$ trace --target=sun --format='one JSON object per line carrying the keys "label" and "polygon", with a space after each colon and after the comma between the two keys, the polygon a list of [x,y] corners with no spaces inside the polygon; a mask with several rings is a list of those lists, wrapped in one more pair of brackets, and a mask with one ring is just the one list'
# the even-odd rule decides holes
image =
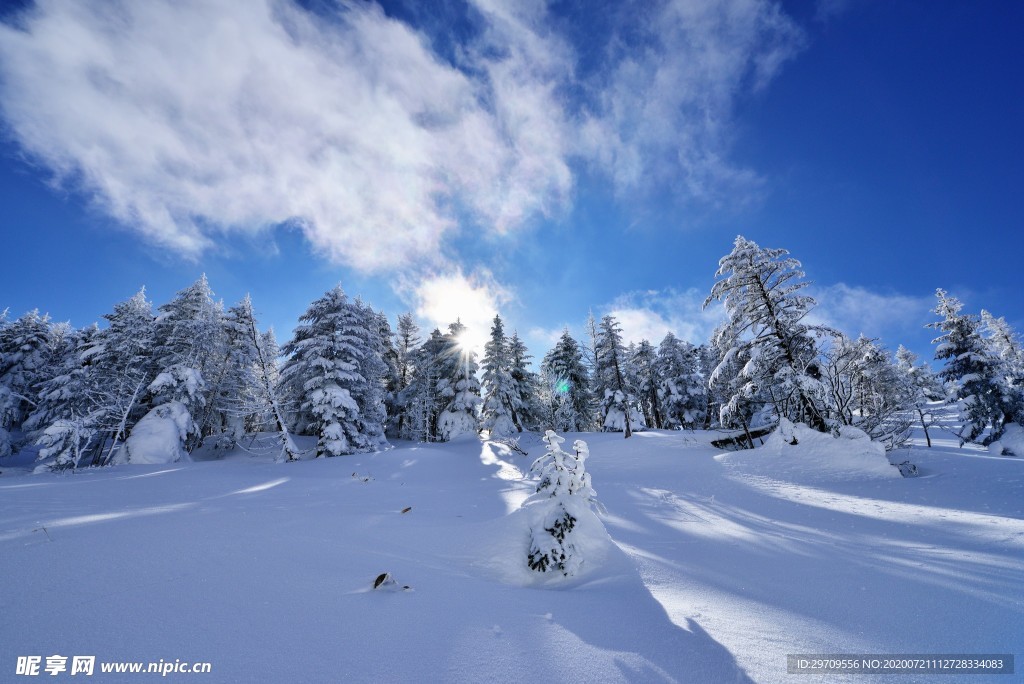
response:
{"label": "sun", "polygon": [[457,335],[454,339],[457,347],[463,354],[467,354],[472,350],[473,346],[468,330],[464,330]]}

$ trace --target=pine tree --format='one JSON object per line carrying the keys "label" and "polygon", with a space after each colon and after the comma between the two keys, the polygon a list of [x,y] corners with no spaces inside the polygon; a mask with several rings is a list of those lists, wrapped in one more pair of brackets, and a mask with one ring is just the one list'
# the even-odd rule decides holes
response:
{"label": "pine tree", "polygon": [[97,411],[99,426],[103,436],[97,443],[92,460],[93,464],[105,464],[109,462],[133,426],[146,412],[147,408],[143,401],[147,388],[157,375],[153,354],[155,322],[151,303],[146,299],[144,288],[128,300],[115,305],[112,313],[104,315],[109,325],[83,346],[81,356],[83,363],[93,366],[91,400]]}
{"label": "pine tree", "polygon": [[298,422],[307,432],[318,437],[316,457],[341,455],[375,450],[384,428],[372,424],[373,415],[366,415],[367,402],[377,397],[360,370],[367,367],[365,356],[374,353],[364,311],[350,301],[341,287],[337,286],[312,303],[302,316],[293,338],[281,350],[289,357],[281,371],[281,381],[298,403],[300,416]]}
{"label": "pine tree", "polygon": [[670,429],[694,429],[705,424],[708,407],[707,379],[700,373],[700,360],[698,350],[690,344],[680,340],[669,331],[659,346],[655,367],[655,371],[658,395],[663,408],[663,427]]}
{"label": "pine tree", "polygon": [[40,385],[39,403],[25,424],[34,432],[35,442],[40,448],[38,460],[56,457],[51,469],[59,471],[76,468],[92,447],[98,435],[99,421],[102,414],[92,400],[91,390],[95,387],[94,366],[83,361],[82,352],[93,345],[100,332],[95,324],[71,335],[67,341],[69,348],[62,361],[58,374]]}
{"label": "pine tree", "polygon": [[596,357],[595,388],[603,397],[600,407],[600,424],[607,431],[623,431],[625,438],[629,438],[635,430],[645,427],[642,417],[634,405],[634,399],[627,385],[624,372],[625,351],[621,340],[621,327],[613,316],[607,315],[602,318],[598,331],[596,343]]}
{"label": "pine tree", "polygon": [[542,384],[546,398],[547,420],[552,429],[559,431],[579,432],[591,429],[592,418],[589,374],[584,362],[582,350],[566,328],[555,345],[545,356],[541,365]]}
{"label": "pine tree", "polygon": [[531,542],[526,564],[533,570],[540,572],[557,571],[568,577],[579,571],[584,561],[576,544],[574,531],[583,516],[591,512],[587,509],[596,501],[596,494],[592,488],[590,476],[586,471],[585,464],[589,451],[585,442],[578,440],[574,443],[572,455],[563,451],[561,445],[565,440],[549,429],[545,435],[546,453],[534,462],[530,473],[539,480],[535,494],[524,504],[530,515]]}
{"label": "pine tree", "polygon": [[394,398],[392,404],[393,412],[389,413],[388,429],[390,434],[403,438],[414,438],[409,428],[412,420],[411,411],[412,392],[408,391],[414,380],[416,352],[421,343],[419,329],[410,312],[399,315],[397,328],[394,334],[396,380],[393,392]]}
{"label": "pine tree", "polygon": [[765,394],[777,416],[808,424],[813,430],[829,431],[819,399],[822,393],[815,337],[832,332],[825,328],[803,322],[815,304],[812,298],[799,292],[810,283],[800,281],[804,276],[798,260],[786,258],[787,250],[762,248],[739,235],[731,253],[722,258],[715,276],[719,278],[704,304],[705,309],[713,301],[721,301],[726,309],[728,330],[725,334],[736,345],[726,353],[721,363],[728,363],[738,354],[750,357],[740,372],[745,381],[738,389],[745,399],[753,398],[756,389]]}
{"label": "pine tree", "polygon": [[540,381],[536,373],[530,370],[529,365],[531,358],[524,344],[515,330],[508,343],[509,372],[512,382],[512,401],[515,406],[521,429],[526,430],[533,430],[540,424],[542,412],[539,396],[540,392]]}
{"label": "pine tree", "polygon": [[947,362],[938,375],[945,384],[950,400],[959,404],[964,424],[959,434],[961,442],[979,440],[986,445],[999,438],[1014,413],[1013,398],[1006,393],[1006,386],[1001,377],[1002,362],[994,353],[981,334],[981,320],[976,316],[961,313],[962,303],[940,288],[936,292],[938,303],[933,312],[943,319],[928,325],[944,333],[932,341],[936,344],[935,359]]}
{"label": "pine tree", "polygon": [[482,377],[483,401],[481,415],[481,427],[489,432],[492,439],[503,438],[522,430],[517,410],[520,402],[510,371],[509,344],[504,332],[504,325],[499,315],[494,316],[490,339],[485,345],[484,354],[481,364],[483,371]]}
{"label": "pine tree", "polygon": [[375,311],[358,298],[354,305],[362,318],[367,333],[364,342],[367,352],[360,358],[359,373],[365,381],[360,394],[354,395],[360,407],[359,425],[362,433],[372,445],[373,450],[377,450],[387,445],[385,427],[387,420],[388,380],[393,372],[389,360],[393,351],[390,344],[391,329],[384,314]]}
{"label": "pine tree", "polygon": [[384,432],[385,436],[396,434],[393,423],[401,411],[399,396],[405,385],[401,376],[399,352],[395,344],[395,334],[387,317],[382,313],[375,312],[377,332],[381,350],[381,359],[384,365],[383,390]]}
{"label": "pine tree", "polygon": [[1024,425],[1024,347],[1016,333],[1003,317],[996,318],[989,311],[981,310],[981,332],[988,345],[991,354],[998,358],[1000,363],[999,376],[1007,403],[1007,410],[1013,421]]}
{"label": "pine tree", "polygon": [[759,423],[764,417],[764,408],[771,405],[762,387],[752,382],[745,372],[750,363],[752,346],[739,344],[734,328],[727,321],[715,330],[709,349],[712,370],[708,378],[709,396],[709,407],[717,407],[716,424],[724,428],[742,428],[748,448],[756,447],[749,429],[760,427]]}
{"label": "pine tree", "polygon": [[657,353],[648,340],[643,340],[634,347],[629,355],[630,374],[632,378],[630,384],[636,393],[643,416],[647,425],[660,429],[665,427],[664,413],[659,392],[659,383],[657,375]]}
{"label": "pine tree", "polygon": [[451,353],[451,348],[439,329],[434,329],[429,338],[412,352],[412,373],[408,385],[401,395],[401,400],[404,407],[405,415],[401,437],[409,439],[427,442],[439,441],[438,418],[446,403],[440,387],[443,373],[447,366],[442,356]]}
{"label": "pine tree", "polygon": [[19,428],[38,403],[38,384],[46,380],[51,372],[51,327],[49,317],[40,315],[38,310],[33,310],[0,328],[0,400],[0,428],[7,433]]}
{"label": "pine tree", "polygon": [[473,351],[463,347],[460,341],[462,333],[467,329],[459,320],[449,326],[449,333],[443,337],[443,347],[439,355],[440,370],[437,388],[444,405],[437,419],[437,434],[441,441],[449,441],[463,434],[477,434],[479,427],[477,411],[481,403],[480,386],[476,376],[478,368]]}
{"label": "pine tree", "polygon": [[[178,378],[175,383],[161,383],[162,394],[157,395],[151,392],[150,406],[157,406],[164,401],[181,401],[195,422],[196,431],[185,447],[188,452],[202,444],[203,438],[219,429],[215,420],[216,395],[220,393],[229,359],[229,352],[226,345],[223,306],[214,301],[205,273],[195,283],[181,291],[169,302],[158,308],[159,314],[154,325],[154,362],[159,373],[170,373],[165,379]],[[192,393],[183,390],[195,387],[197,382],[202,383],[202,390]],[[170,387],[180,388],[168,393]]]}

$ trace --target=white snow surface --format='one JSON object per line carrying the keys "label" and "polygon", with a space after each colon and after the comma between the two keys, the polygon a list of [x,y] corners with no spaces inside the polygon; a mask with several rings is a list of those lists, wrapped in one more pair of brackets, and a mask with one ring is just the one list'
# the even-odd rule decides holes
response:
{"label": "white snow surface", "polygon": [[1024,427],[1014,423],[1007,425],[1003,434],[1000,439],[992,443],[988,446],[989,452],[995,455],[1003,455],[1024,457]]}
{"label": "white snow surface", "polygon": [[843,480],[851,478],[901,478],[899,470],[890,464],[883,445],[870,440],[867,434],[853,426],[843,426],[838,437],[816,431],[803,424],[794,424],[783,418],[781,423],[760,448],[719,455],[719,460],[728,463],[742,463],[746,471],[804,481]]}
{"label": "white snow surface", "polygon": [[173,463],[190,459],[183,447],[186,438],[193,429],[193,420],[187,408],[177,400],[156,407],[150,411],[133,427],[124,447],[124,456],[128,463],[149,465]]}
{"label": "white snow surface", "polygon": [[[525,458],[498,444],[467,439],[444,445],[399,444],[387,452],[273,464],[279,446],[267,438],[212,461],[213,451],[194,454],[194,461],[31,475],[29,460],[0,460],[0,613],[3,617],[0,666],[10,679],[20,655],[96,655],[98,661],[209,661],[211,674],[169,675],[162,682],[793,682],[785,667],[789,653],[1019,653],[1024,610],[1024,460],[956,446],[956,438],[933,434],[937,447],[900,453],[917,464],[922,476],[908,479],[852,468],[823,477],[811,467],[781,467],[782,459],[811,459],[812,440],[725,455],[708,445],[716,434],[648,431],[625,440],[620,433],[562,435],[589,443],[587,467],[605,509],[583,542],[586,561],[574,578],[527,569],[528,511],[520,506],[533,490],[522,473],[544,451],[537,435],[524,436]],[[375,578],[386,571],[396,582],[389,591],[371,589]],[[138,682],[144,675],[96,675],[99,682]],[[835,676],[807,681],[864,682],[864,676]],[[912,682],[922,678],[873,676],[871,682]],[[1011,681],[1005,676],[971,676],[971,683]]]}

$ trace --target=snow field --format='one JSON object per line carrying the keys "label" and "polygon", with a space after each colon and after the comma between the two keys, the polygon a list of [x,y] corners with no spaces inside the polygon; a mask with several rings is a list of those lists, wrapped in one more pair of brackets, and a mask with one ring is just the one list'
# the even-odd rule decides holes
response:
{"label": "snow field", "polygon": [[[386,452],[284,464],[237,450],[221,460],[131,466],[22,477],[16,463],[0,475],[0,611],[8,628],[0,650],[0,668],[12,673],[17,655],[96,655],[99,660],[193,660],[214,664],[204,681],[505,682],[786,682],[786,653],[1013,653],[1024,614],[1024,472],[1021,460],[944,447],[910,450],[923,475],[913,480],[852,471],[822,474],[806,466],[774,471],[756,459],[783,459],[770,448],[724,455],[708,445],[714,434],[648,431],[623,441],[621,434],[579,434],[591,447],[587,468],[604,511],[580,538],[586,560],[577,577],[534,573],[524,566],[530,536],[523,502],[533,489],[520,475],[542,451],[537,435],[522,439],[528,458],[497,444],[465,439],[443,445],[400,444]],[[373,579],[384,571],[410,591],[373,591]],[[972,676],[971,682],[1008,681],[1005,677]],[[916,681],[877,675],[874,681]],[[862,681],[832,675],[826,681]]]}

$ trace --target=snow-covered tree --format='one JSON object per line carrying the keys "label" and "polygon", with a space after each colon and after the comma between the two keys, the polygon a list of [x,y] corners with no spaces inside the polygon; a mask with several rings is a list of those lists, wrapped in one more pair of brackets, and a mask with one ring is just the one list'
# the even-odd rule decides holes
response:
{"label": "snow-covered tree", "polygon": [[823,403],[827,417],[832,425],[853,425],[875,440],[881,442],[890,450],[903,444],[908,436],[909,422],[905,412],[911,405],[912,396],[903,373],[897,366],[888,352],[877,345],[875,341],[861,336],[855,341],[843,335],[836,335],[820,364],[822,371],[822,386],[826,391]]}
{"label": "snow-covered tree", "polygon": [[108,463],[133,426],[147,412],[143,401],[147,388],[155,378],[157,373],[153,357],[154,337],[154,316],[151,303],[146,299],[144,287],[135,296],[114,306],[114,311],[103,316],[110,324],[98,333],[92,342],[85,345],[81,354],[83,362],[92,366],[93,385],[91,391],[91,399],[99,413],[103,439],[99,441],[93,462],[97,464]]}
{"label": "snow-covered tree", "polygon": [[927,364],[923,362],[918,363],[918,356],[900,344],[896,353],[896,362],[904,380],[910,404],[916,412],[926,439],[927,446],[931,447],[930,435],[928,429],[936,423],[928,407],[929,403],[938,401],[946,397],[941,384]]}
{"label": "snow-covered tree", "polygon": [[751,381],[744,373],[750,362],[751,347],[739,344],[734,328],[727,322],[723,322],[715,331],[708,349],[709,366],[712,370],[708,377],[709,399],[709,411],[715,409],[715,424],[723,428],[743,428],[746,446],[753,449],[755,445],[750,432],[752,428],[760,428],[775,420],[769,399],[763,388]]}
{"label": "snow-covered tree", "polygon": [[435,328],[428,339],[411,353],[412,360],[411,365],[414,370],[409,378],[409,383],[400,396],[404,414],[400,436],[407,439],[428,442],[439,441],[438,418],[446,402],[440,386],[443,374],[448,365],[444,357],[451,354],[453,350],[440,330]]}
{"label": "snow-covered tree", "polygon": [[483,403],[481,413],[481,427],[489,432],[491,438],[502,438],[522,431],[518,412],[521,407],[521,399],[511,375],[511,364],[509,356],[509,342],[504,332],[504,325],[499,315],[494,316],[490,338],[485,345],[481,366],[483,371],[482,376]]}
{"label": "snow-covered tree", "polygon": [[697,348],[688,342],[682,341],[669,331],[659,346],[655,368],[658,392],[664,418],[662,427],[673,429],[680,428],[693,429],[704,425],[708,408],[707,380],[700,371],[700,360]]}
{"label": "snow-covered tree", "polygon": [[605,431],[623,431],[626,438],[630,437],[633,431],[643,429],[645,425],[642,416],[635,406],[635,400],[627,385],[624,372],[625,354],[621,336],[621,326],[612,315],[604,315],[597,331],[596,348],[595,388],[602,397],[599,416],[601,425]]}
{"label": "snow-covered tree", "polygon": [[1008,421],[1013,420],[1016,402],[1002,375],[1003,363],[981,334],[981,322],[977,316],[960,313],[963,307],[959,300],[940,288],[936,292],[938,302],[933,312],[942,319],[928,325],[943,333],[932,342],[936,344],[935,359],[947,362],[938,375],[944,383],[950,400],[958,403],[964,424],[959,434],[961,441],[979,441],[986,445],[1000,437]]}
{"label": "snow-covered tree", "polygon": [[39,386],[39,403],[24,425],[33,432],[37,445],[41,447],[38,460],[57,457],[51,469],[62,470],[76,467],[89,451],[98,435],[102,413],[93,400],[92,391],[95,387],[94,366],[83,361],[82,352],[93,345],[100,332],[95,324],[71,335],[68,341],[70,349],[64,356],[57,375]]}
{"label": "snow-covered tree", "polygon": [[365,383],[360,394],[355,395],[360,408],[359,424],[361,432],[376,450],[387,445],[385,430],[387,419],[387,388],[388,378],[392,371],[389,361],[389,356],[392,351],[390,344],[390,326],[383,314],[375,311],[358,298],[355,303],[355,308],[362,318],[367,334],[365,340],[367,351],[360,359],[358,371]]}
{"label": "snow-covered tree", "polygon": [[589,375],[584,362],[582,350],[566,328],[553,348],[546,354],[541,364],[541,377],[548,424],[555,430],[561,431],[578,432],[590,430],[593,423],[592,417]]}
{"label": "snow-covered tree", "polygon": [[659,381],[657,373],[658,363],[657,352],[648,340],[643,340],[638,344],[631,347],[628,360],[630,380],[629,384],[635,393],[646,424],[655,428],[660,429],[665,427],[664,410],[659,392]]}
{"label": "snow-covered tree", "polygon": [[437,434],[442,441],[449,441],[463,434],[477,434],[479,427],[477,412],[481,403],[480,384],[476,377],[478,368],[474,352],[462,344],[462,335],[466,328],[459,320],[449,326],[449,333],[443,337],[444,345],[438,357],[441,365],[437,389],[444,402],[444,406],[437,418]]}
{"label": "snow-covered tree", "polygon": [[[226,345],[223,306],[213,300],[213,293],[204,273],[196,282],[176,294],[171,301],[159,307],[153,330],[153,359],[158,372],[172,371],[177,377],[184,378],[188,373],[183,369],[191,369],[196,372],[203,385],[202,393],[185,404],[196,425],[186,449],[190,451],[200,445],[205,436],[219,430],[215,414],[216,396],[220,393],[230,355]],[[156,406],[167,397],[152,396],[150,406]]]}
{"label": "snow-covered tree", "polygon": [[549,429],[543,438],[547,452],[532,465],[531,474],[538,479],[536,493],[524,504],[530,515],[530,546],[526,562],[531,569],[540,572],[558,571],[567,577],[578,572],[585,560],[575,541],[574,531],[583,517],[593,514],[589,507],[597,500],[584,464],[590,452],[586,443],[580,440],[575,441],[572,455],[563,451],[561,445],[565,440]]}
{"label": "snow-covered tree", "polygon": [[805,319],[815,305],[814,299],[800,292],[810,283],[801,280],[804,276],[799,260],[787,257],[787,250],[763,248],[739,235],[731,252],[720,260],[716,283],[704,304],[705,308],[715,301],[722,301],[727,315],[727,324],[719,335],[730,339],[733,345],[719,363],[728,365],[740,354],[749,357],[739,372],[744,381],[736,390],[748,401],[758,392],[766,397],[777,416],[805,423],[815,430],[828,432],[829,426],[823,414],[821,377],[817,362],[818,352],[815,337],[832,332],[825,328],[806,323]]}
{"label": "snow-covered tree", "polygon": [[517,332],[513,330],[513,334],[508,343],[509,372],[513,385],[513,400],[522,429],[534,429],[541,423],[543,412],[540,397],[540,381],[538,375],[530,369],[530,362],[531,358],[525,345],[519,337]]}
{"label": "snow-covered tree", "polygon": [[421,343],[420,332],[411,313],[400,314],[394,337],[396,383],[393,392],[394,398],[392,402],[393,412],[389,414],[389,432],[404,439],[411,437],[409,426],[411,422],[410,410],[411,393],[407,390],[413,383],[415,372],[415,354]]}
{"label": "snow-covered tree", "polygon": [[34,310],[0,327],[0,399],[0,429],[8,433],[15,428],[19,428],[38,403],[39,383],[44,382],[52,371],[51,360],[51,324],[48,316],[40,315],[38,310]]}
{"label": "snow-covered tree", "polygon": [[383,425],[372,424],[372,415],[366,413],[367,404],[379,399],[381,393],[372,389],[360,371],[367,367],[365,356],[375,353],[365,313],[360,306],[350,301],[341,287],[337,286],[312,303],[300,319],[301,323],[295,330],[294,337],[281,349],[288,358],[281,371],[281,382],[298,404],[299,410],[296,422],[302,432],[318,436],[316,457],[341,455],[374,450],[380,446],[379,435],[383,434]]}
{"label": "snow-covered tree", "polygon": [[1024,346],[1017,334],[1002,316],[997,318],[987,311],[981,310],[981,332],[988,345],[991,354],[998,358],[1000,363],[999,377],[1003,386],[1003,392],[1007,399],[1007,410],[1015,422],[1024,425]]}
{"label": "snow-covered tree", "polygon": [[246,432],[277,431],[281,449],[277,460],[293,461],[298,459],[299,451],[292,438],[278,387],[278,371],[275,361],[279,354],[279,349],[272,329],[260,334],[250,298],[247,294],[242,301],[227,311],[224,321],[228,352],[226,376],[219,399],[221,413],[227,417],[229,429],[226,437],[235,444]]}

